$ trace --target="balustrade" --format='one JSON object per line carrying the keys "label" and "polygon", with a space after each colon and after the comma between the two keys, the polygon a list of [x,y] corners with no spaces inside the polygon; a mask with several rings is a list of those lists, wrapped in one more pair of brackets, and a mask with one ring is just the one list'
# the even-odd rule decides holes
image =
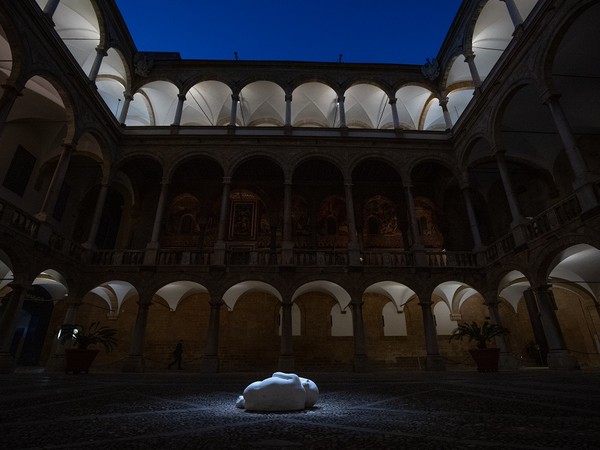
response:
{"label": "balustrade", "polygon": [[[391,249],[368,249],[360,253],[360,263],[366,267],[411,267],[424,264],[430,267],[452,267],[465,268],[478,267],[478,263],[489,264],[515,251],[516,245],[513,231],[487,246],[481,255],[483,260],[478,262],[477,254],[469,252],[424,251],[425,261],[416,262],[413,252]],[[80,261],[84,260],[87,250],[53,230],[46,234],[40,230],[40,223],[35,217],[0,199],[0,224],[34,239],[42,239],[53,250]],[[530,241],[537,239],[557,230],[570,222],[581,219],[582,208],[577,195],[574,194],[529,220],[525,226],[526,238]],[[329,249],[318,248],[314,249],[294,248],[292,264],[298,267],[343,267],[349,265],[349,257],[347,248],[333,248]],[[214,264],[213,249],[168,248],[158,250],[156,260],[145,263],[163,266],[209,266]],[[226,264],[233,266],[258,266],[265,267],[282,265],[281,249],[261,248],[257,249],[250,247],[230,247],[226,253]],[[144,250],[111,250],[93,251],[89,260],[93,265],[108,266],[136,266],[144,264]],[[600,194],[600,182],[596,182],[595,187]]]}

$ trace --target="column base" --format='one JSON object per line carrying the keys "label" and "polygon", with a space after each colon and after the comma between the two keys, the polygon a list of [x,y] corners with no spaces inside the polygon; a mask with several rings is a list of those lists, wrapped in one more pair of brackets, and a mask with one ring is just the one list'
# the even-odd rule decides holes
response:
{"label": "column base", "polygon": [[549,351],[547,355],[547,359],[548,367],[551,369],[576,370],[580,370],[580,367],[577,361],[573,356],[569,354],[567,350],[559,350],[557,351]]}
{"label": "column base", "polygon": [[219,363],[218,356],[215,355],[211,356],[204,356],[201,361],[200,368],[200,373],[218,373]]}
{"label": "column base", "polygon": [[218,241],[214,244],[213,251],[213,259],[211,264],[214,266],[225,266],[226,244],[222,241]]}
{"label": "column base", "polygon": [[585,212],[591,211],[599,205],[599,202],[594,189],[593,184],[587,180],[576,187],[576,195],[578,199],[581,206],[582,213],[587,213]]}
{"label": "column base", "polygon": [[353,366],[354,372],[363,373],[368,372],[369,370],[369,363],[367,355],[355,355],[354,358],[353,362]]}
{"label": "column base", "polygon": [[149,242],[144,252],[143,265],[157,265],[157,259],[159,250],[159,246],[158,242]]}
{"label": "column base", "polygon": [[498,366],[499,370],[514,370],[518,369],[519,363],[518,359],[512,354],[507,352],[501,352],[499,358],[499,362]]}
{"label": "column base", "polygon": [[441,355],[427,355],[425,361],[425,370],[432,371],[446,371],[446,366],[445,361]]}
{"label": "column base", "polygon": [[145,371],[145,367],[143,355],[130,355],[124,364],[122,368],[122,372],[131,373],[141,373]]}
{"label": "column base", "polygon": [[295,364],[294,356],[290,355],[282,355],[279,357],[278,366],[278,371],[290,373],[293,373]]}
{"label": "column base", "polygon": [[14,359],[13,355],[10,353],[6,353],[2,352],[0,355],[0,373],[5,374],[14,373],[16,365]]}
{"label": "column base", "polygon": [[45,371],[51,373],[65,372],[65,364],[64,353],[62,354],[55,354],[50,357],[47,362],[45,366]]}

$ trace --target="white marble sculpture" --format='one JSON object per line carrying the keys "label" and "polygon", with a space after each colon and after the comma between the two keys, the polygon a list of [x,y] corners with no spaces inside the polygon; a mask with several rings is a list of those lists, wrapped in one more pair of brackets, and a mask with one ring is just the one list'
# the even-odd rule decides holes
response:
{"label": "white marble sculpture", "polygon": [[238,397],[236,404],[237,408],[244,408],[250,411],[294,411],[301,410],[312,407],[317,401],[319,393],[318,387],[314,382],[310,380],[291,373],[275,372],[271,377],[261,381],[254,382],[247,386],[242,395]]}

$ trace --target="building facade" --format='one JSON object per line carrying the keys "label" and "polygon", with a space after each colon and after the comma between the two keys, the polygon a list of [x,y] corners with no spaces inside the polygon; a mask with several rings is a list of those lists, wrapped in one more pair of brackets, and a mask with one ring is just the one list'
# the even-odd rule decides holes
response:
{"label": "building facade", "polygon": [[447,339],[458,323],[488,320],[506,326],[511,334],[497,339],[504,368],[544,364],[556,369],[600,366],[600,176],[600,2],[588,0],[464,0],[435,59],[424,65],[182,60],[178,54],[138,51],[113,0],[9,0],[0,5],[0,361],[2,372],[28,365],[60,370],[64,349],[55,339],[62,324],[102,322],[118,329],[118,349],[98,358],[105,369],[132,371],[165,369],[175,342],[184,341],[184,368],[206,371],[267,370],[381,370],[411,368],[441,369],[466,363],[466,344]]}

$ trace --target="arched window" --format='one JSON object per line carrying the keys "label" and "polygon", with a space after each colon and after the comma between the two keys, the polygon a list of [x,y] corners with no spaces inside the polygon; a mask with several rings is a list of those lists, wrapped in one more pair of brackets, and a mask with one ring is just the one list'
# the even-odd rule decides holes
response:
{"label": "arched window", "polygon": [[327,235],[336,235],[337,233],[337,220],[332,216],[328,216],[326,220],[326,225]]}
{"label": "arched window", "polygon": [[368,218],[367,224],[368,234],[373,235],[378,235],[380,232],[379,221],[374,217],[372,216]]}
{"label": "arched window", "polygon": [[180,229],[180,233],[185,234],[190,234],[193,232],[194,228],[194,220],[192,216],[193,215],[188,214],[183,216],[182,216],[179,229]]}

